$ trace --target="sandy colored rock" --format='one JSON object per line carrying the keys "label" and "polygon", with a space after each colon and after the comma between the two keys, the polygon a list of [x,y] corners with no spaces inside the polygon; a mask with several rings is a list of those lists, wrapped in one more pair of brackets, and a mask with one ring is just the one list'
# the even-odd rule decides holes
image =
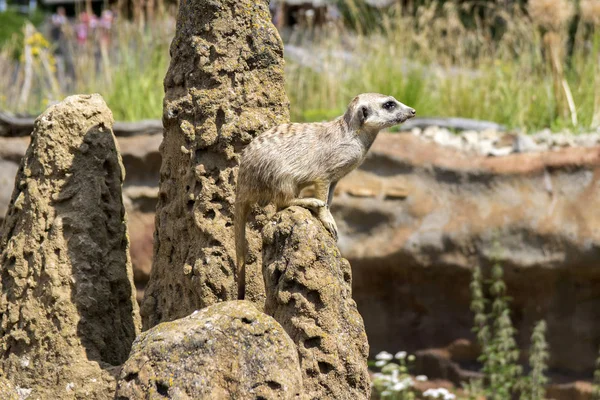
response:
{"label": "sandy colored rock", "polygon": [[[143,290],[149,279],[152,261],[155,210],[158,197],[158,178],[161,161],[159,146],[162,140],[162,135],[141,134],[131,137],[117,137],[118,146],[126,172],[126,178],[123,188],[123,200],[128,218],[127,222],[130,239],[130,251],[135,283],[138,290],[138,301],[142,300]],[[21,159],[25,154],[30,141],[30,137],[0,137],[0,238],[2,234],[2,222],[7,211],[15,178]]]}
{"label": "sandy colored rock", "polygon": [[70,96],[62,102],[49,108],[37,120],[30,145],[18,171],[15,187],[4,224],[1,242],[0,311],[0,369],[19,390],[29,390],[31,399],[107,399],[114,393],[114,367],[125,361],[140,325],[137,306],[134,296],[125,211],[121,197],[121,188],[124,172],[111,130],[112,114],[99,95]]}
{"label": "sandy colored rock", "polygon": [[7,400],[21,400],[19,397],[19,393],[13,384],[7,379],[3,377],[0,377],[0,398]]}
{"label": "sandy colored rock", "polygon": [[263,233],[263,271],[267,296],[265,312],[272,316],[281,324],[297,346],[304,383],[304,393],[307,399],[370,399],[370,386],[367,368],[368,343],[362,319],[351,296],[351,269],[348,261],[342,258],[333,239],[318,220],[314,218],[308,210],[296,207],[291,207],[277,214],[265,227]]}
{"label": "sandy colored rock", "polygon": [[594,389],[592,383],[585,381],[574,381],[574,382],[559,384],[551,384],[547,386],[546,392],[546,396],[548,399],[559,400],[590,400],[594,399]]}
{"label": "sandy colored rock", "polygon": [[[363,316],[373,356],[382,350],[415,352],[427,348],[444,348],[460,338],[474,340],[468,287],[472,267],[478,263],[486,269],[494,252],[494,236],[488,232],[498,232],[503,244],[509,294],[513,299],[513,320],[519,330],[519,343],[523,351],[527,349],[533,323],[548,317],[551,373],[563,371],[570,376],[585,379],[591,376],[600,333],[600,303],[594,294],[600,292],[600,275],[595,267],[600,256],[600,216],[589,204],[596,204],[600,195],[599,148],[575,148],[501,157],[483,157],[454,150],[410,134],[381,134],[375,142],[365,163],[338,184],[332,209],[340,230],[339,248],[353,267],[353,295]],[[134,206],[127,208],[134,263],[139,267],[140,286],[147,278],[153,240],[153,214],[158,191],[156,184],[160,156],[156,137],[144,136],[118,139],[127,173],[124,195]],[[11,163],[21,157],[29,138],[0,138],[0,156]],[[15,178],[8,173],[5,180],[11,188]],[[10,194],[11,189],[3,187],[0,192]],[[0,198],[0,217],[4,213]]]}
{"label": "sandy colored rock", "polygon": [[[460,387],[462,382],[468,382],[472,379],[483,379],[483,375],[479,372],[471,370],[463,369],[459,363],[454,360],[451,353],[446,349],[428,349],[417,351],[415,355],[416,359],[414,365],[414,373],[452,382],[455,386]],[[475,361],[471,361],[470,365],[477,365]]]}
{"label": "sandy colored rock", "polygon": [[[142,315],[145,330],[161,322],[182,317],[197,309],[222,301],[237,298],[232,219],[238,154],[254,137],[271,127],[289,120],[288,101],[284,91],[283,62],[283,45],[276,29],[272,24],[267,0],[200,0],[182,2],[179,11],[176,34],[171,46],[171,63],[164,82],[166,92],[163,119],[165,129],[161,152],[163,159],[160,175],[160,187],[157,211],[154,260],[152,273],[142,307]],[[250,256],[248,266],[247,298],[261,307],[264,301],[263,279],[260,270],[260,238],[258,232],[249,230]]]}
{"label": "sandy colored rock", "polygon": [[216,304],[178,320],[162,323],[141,334],[134,343],[130,357],[123,366],[118,383],[116,398],[120,400],[146,399],[150,398],[197,399],[300,399],[302,381],[296,348],[281,326],[272,318],[261,312],[249,301],[230,301]]}

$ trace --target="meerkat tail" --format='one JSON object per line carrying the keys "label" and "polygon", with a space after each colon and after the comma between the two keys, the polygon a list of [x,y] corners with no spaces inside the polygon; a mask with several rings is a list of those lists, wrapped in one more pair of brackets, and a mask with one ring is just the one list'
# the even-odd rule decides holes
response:
{"label": "meerkat tail", "polygon": [[237,280],[238,286],[238,300],[243,300],[245,296],[245,267],[247,251],[246,234],[246,223],[248,215],[250,211],[250,204],[246,201],[237,201],[236,198],[234,223],[236,255]]}

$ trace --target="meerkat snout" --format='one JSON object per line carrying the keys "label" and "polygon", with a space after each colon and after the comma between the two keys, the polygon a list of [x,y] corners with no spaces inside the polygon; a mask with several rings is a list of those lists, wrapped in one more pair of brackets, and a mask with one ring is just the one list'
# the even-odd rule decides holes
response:
{"label": "meerkat snout", "polygon": [[382,96],[375,101],[368,99],[369,101],[362,104],[357,104],[353,109],[357,110],[357,114],[358,126],[363,129],[368,129],[381,130],[402,123],[416,115],[416,110],[398,101],[394,98],[390,96]]}

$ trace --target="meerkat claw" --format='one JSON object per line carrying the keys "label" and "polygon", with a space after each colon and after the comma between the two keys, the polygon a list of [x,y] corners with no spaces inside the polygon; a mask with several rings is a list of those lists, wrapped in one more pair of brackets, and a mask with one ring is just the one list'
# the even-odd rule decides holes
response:
{"label": "meerkat claw", "polygon": [[335,225],[331,223],[324,223],[324,225],[325,227],[332,236],[335,241],[337,242],[338,238],[338,234],[337,227],[335,227]]}
{"label": "meerkat claw", "polygon": [[319,218],[325,227],[330,233],[337,243],[338,237],[338,229],[334,219],[330,212],[328,208],[322,208],[319,213]]}

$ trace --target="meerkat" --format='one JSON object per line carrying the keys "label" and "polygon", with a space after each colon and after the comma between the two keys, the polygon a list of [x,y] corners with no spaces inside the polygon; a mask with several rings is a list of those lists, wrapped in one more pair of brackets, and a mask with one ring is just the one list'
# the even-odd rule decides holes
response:
{"label": "meerkat", "polygon": [[[276,126],[256,138],[243,150],[240,160],[236,190],[234,223],[238,288],[238,299],[245,298],[245,266],[247,250],[246,235],[246,221],[252,206],[256,204],[263,206],[273,202],[278,210],[291,206],[300,206],[313,211],[336,241],[338,233],[336,224],[329,210],[337,182],[361,164],[380,130],[399,124],[416,115],[415,110],[386,95],[367,93],[354,98],[343,115],[330,122],[318,123],[292,123]],[[300,191],[307,186],[314,186],[315,194],[313,198],[298,198]]]}

